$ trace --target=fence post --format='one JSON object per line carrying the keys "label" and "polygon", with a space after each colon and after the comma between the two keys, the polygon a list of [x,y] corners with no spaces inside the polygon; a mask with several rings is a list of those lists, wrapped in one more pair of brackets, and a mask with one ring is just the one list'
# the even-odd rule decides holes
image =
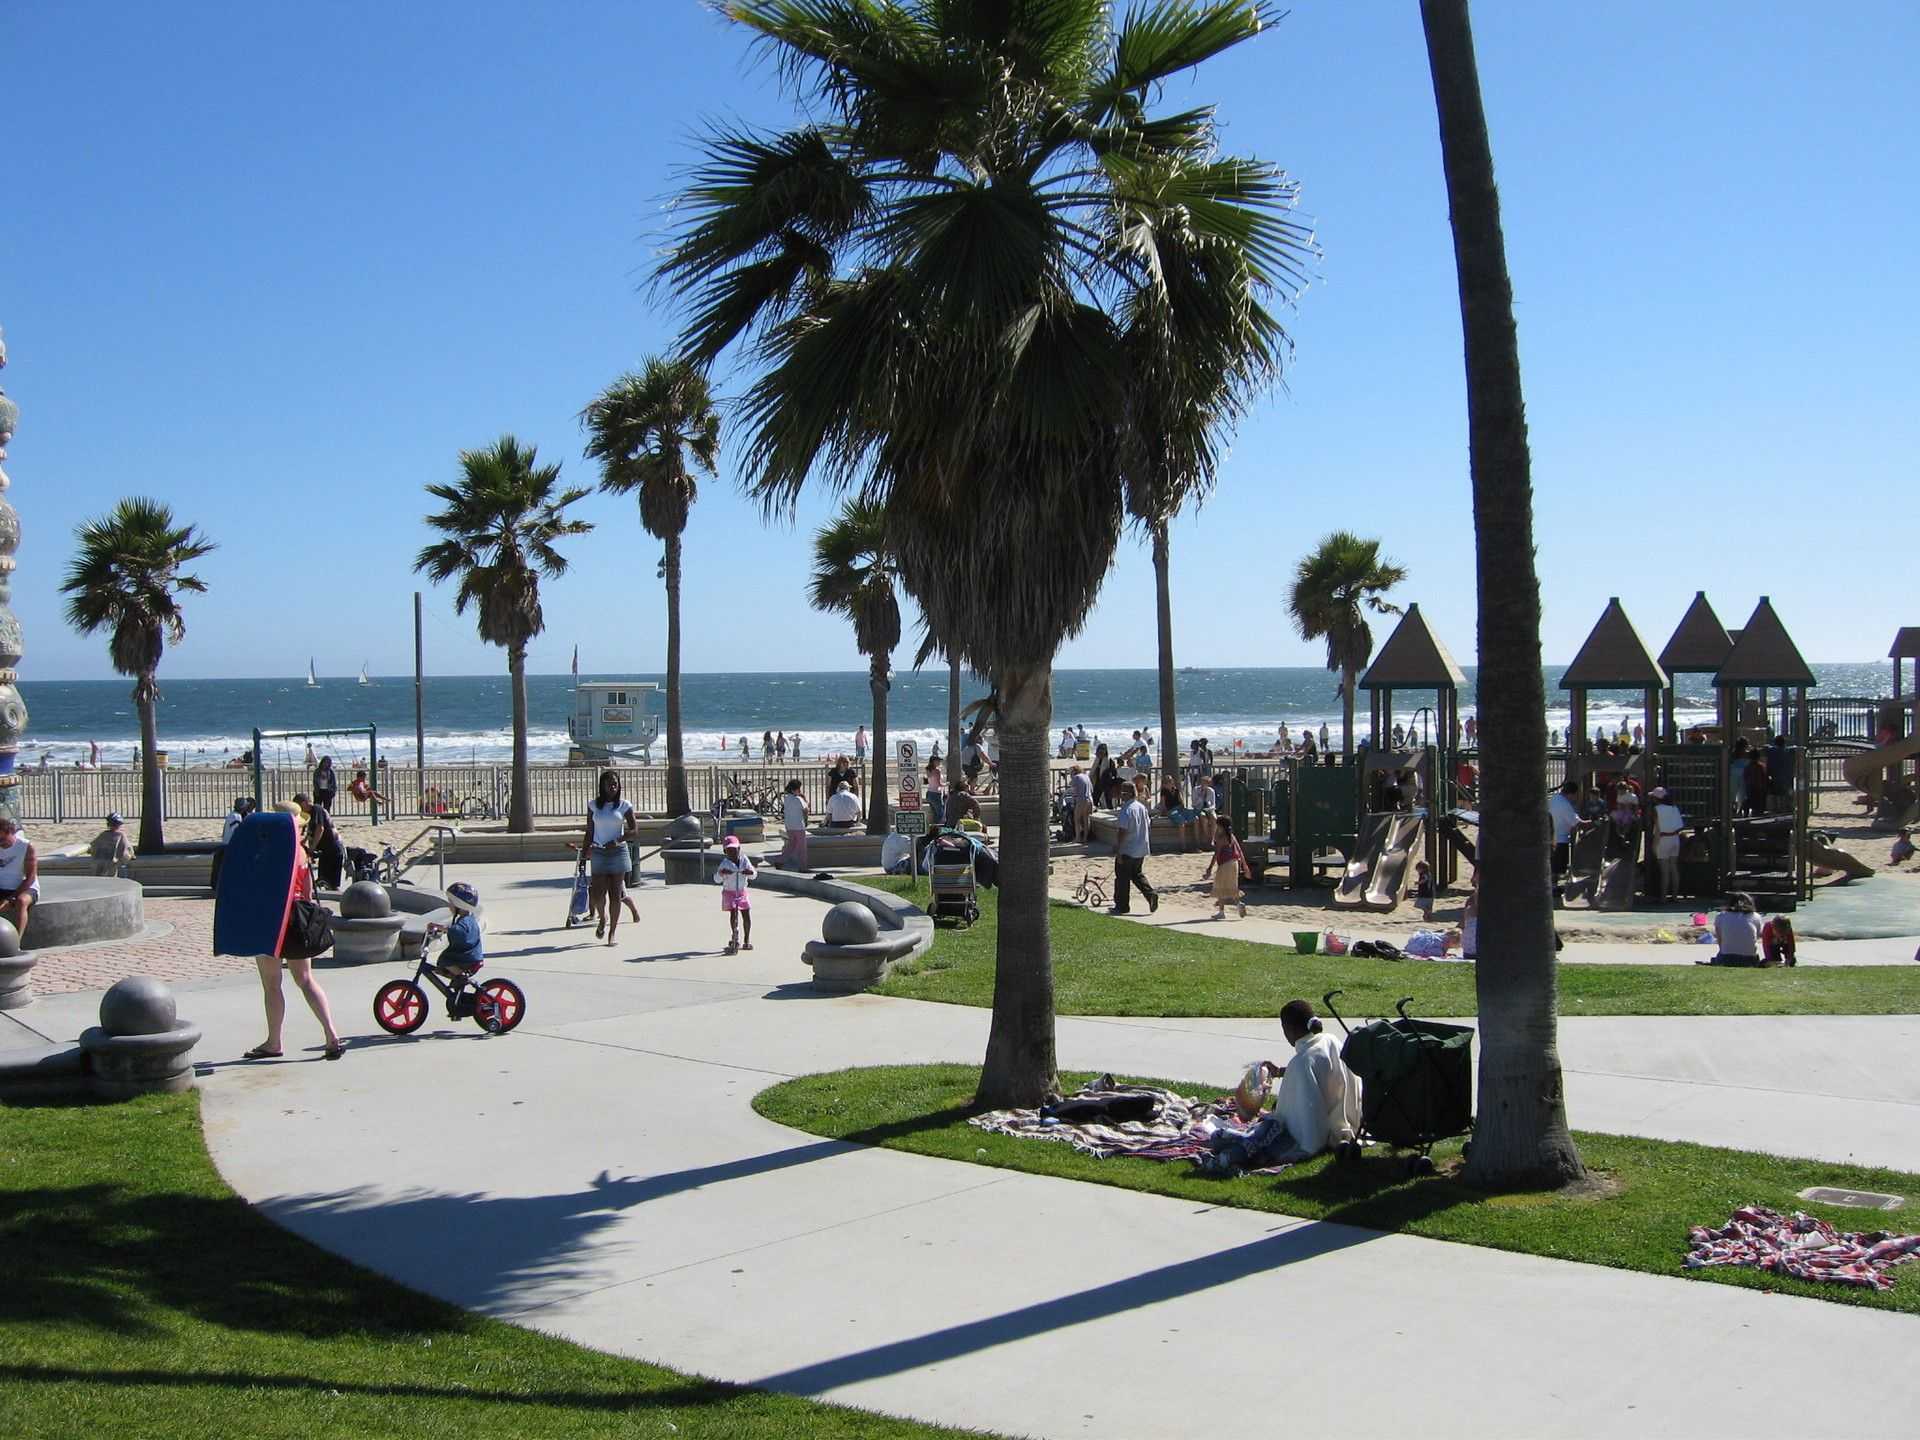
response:
{"label": "fence post", "polygon": [[54,823],[64,822],[64,774],[57,770],[52,773],[52,801],[51,806]]}

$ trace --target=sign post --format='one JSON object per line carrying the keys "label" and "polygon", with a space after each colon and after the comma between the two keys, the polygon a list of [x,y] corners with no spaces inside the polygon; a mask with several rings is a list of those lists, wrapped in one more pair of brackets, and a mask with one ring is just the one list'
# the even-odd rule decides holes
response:
{"label": "sign post", "polygon": [[[899,765],[899,793],[894,826],[895,831],[913,841],[927,833],[927,817],[922,807],[916,771],[917,747],[913,740],[899,740],[896,749]],[[910,843],[910,874],[917,892],[919,846]]]}

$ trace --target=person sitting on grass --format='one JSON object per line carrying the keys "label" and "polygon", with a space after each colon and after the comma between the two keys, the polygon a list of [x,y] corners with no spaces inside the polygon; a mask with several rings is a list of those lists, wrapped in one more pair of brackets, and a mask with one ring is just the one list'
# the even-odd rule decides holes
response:
{"label": "person sitting on grass", "polygon": [[468,882],[455,882],[447,890],[447,901],[453,917],[445,927],[432,927],[447,936],[447,942],[433,967],[447,979],[462,980],[471,978],[484,964],[484,939],[478,915],[479,898],[476,888]]}
{"label": "person sitting on grass", "polygon": [[1283,1035],[1295,1050],[1285,1066],[1268,1059],[1259,1066],[1268,1082],[1277,1077],[1281,1084],[1276,1105],[1245,1132],[1225,1128],[1215,1134],[1213,1154],[1199,1162],[1204,1172],[1228,1174],[1257,1165],[1276,1165],[1307,1158],[1353,1139],[1361,1122],[1361,1084],[1341,1059],[1339,1045],[1324,1033],[1309,1001],[1299,998],[1288,1001],[1279,1012]]}
{"label": "person sitting on grass", "polygon": [[1797,965],[1797,940],[1791,919],[1784,915],[1777,915],[1765,923],[1762,932],[1762,941],[1766,965],[1782,965],[1791,967]]}
{"label": "person sitting on grass", "polygon": [[1696,964],[1723,966],[1756,967],[1762,963],[1761,928],[1751,896],[1744,892],[1733,892],[1728,897],[1726,908],[1714,917],[1712,931],[1719,947],[1711,961],[1697,961]]}

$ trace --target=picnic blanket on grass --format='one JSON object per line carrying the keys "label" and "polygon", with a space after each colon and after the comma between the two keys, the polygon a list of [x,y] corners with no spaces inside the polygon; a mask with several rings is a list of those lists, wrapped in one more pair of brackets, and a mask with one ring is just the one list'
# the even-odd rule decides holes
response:
{"label": "picnic blanket on grass", "polygon": [[[1230,1096],[1206,1101],[1151,1087],[1117,1087],[1106,1076],[1074,1093],[1074,1100],[1146,1095],[1156,1101],[1152,1119],[1113,1122],[1064,1120],[1046,1115],[1043,1109],[1012,1109],[988,1112],[970,1118],[969,1124],[986,1132],[1068,1144],[1077,1151],[1094,1158],[1128,1157],[1160,1161],[1199,1160],[1212,1154],[1214,1136],[1224,1131],[1240,1134],[1248,1128]],[[1250,1173],[1276,1173],[1288,1167],[1281,1165]]]}
{"label": "picnic blanket on grass", "polygon": [[1920,1254],[1920,1235],[1898,1235],[1883,1231],[1839,1232],[1830,1223],[1796,1211],[1790,1218],[1765,1207],[1754,1206],[1737,1209],[1726,1226],[1692,1226],[1686,1267],[1743,1266],[1810,1281],[1839,1283],[1885,1290],[1893,1287],[1889,1269]]}

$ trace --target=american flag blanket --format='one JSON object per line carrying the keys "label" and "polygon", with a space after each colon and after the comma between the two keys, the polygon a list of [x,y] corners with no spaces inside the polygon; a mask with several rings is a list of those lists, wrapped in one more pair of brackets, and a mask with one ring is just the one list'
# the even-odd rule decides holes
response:
{"label": "american flag blanket", "polygon": [[1885,1290],[1892,1288],[1891,1268],[1920,1254],[1920,1235],[1897,1235],[1886,1232],[1838,1232],[1830,1223],[1796,1211],[1790,1218],[1762,1206],[1737,1209],[1726,1226],[1692,1226],[1686,1267],[1743,1266],[1810,1281],[1839,1283]]}
{"label": "american flag blanket", "polygon": [[969,1124],[986,1132],[1063,1143],[1095,1159],[1122,1156],[1168,1161],[1190,1159],[1210,1152],[1210,1136],[1225,1124],[1240,1124],[1230,1098],[1208,1102],[1149,1087],[1132,1087],[1122,1090],[1083,1089],[1074,1098],[1097,1098],[1109,1094],[1149,1094],[1157,1100],[1153,1119],[1142,1121],[1069,1123],[1043,1116],[1039,1109],[1013,1109],[988,1112],[970,1118]]}

